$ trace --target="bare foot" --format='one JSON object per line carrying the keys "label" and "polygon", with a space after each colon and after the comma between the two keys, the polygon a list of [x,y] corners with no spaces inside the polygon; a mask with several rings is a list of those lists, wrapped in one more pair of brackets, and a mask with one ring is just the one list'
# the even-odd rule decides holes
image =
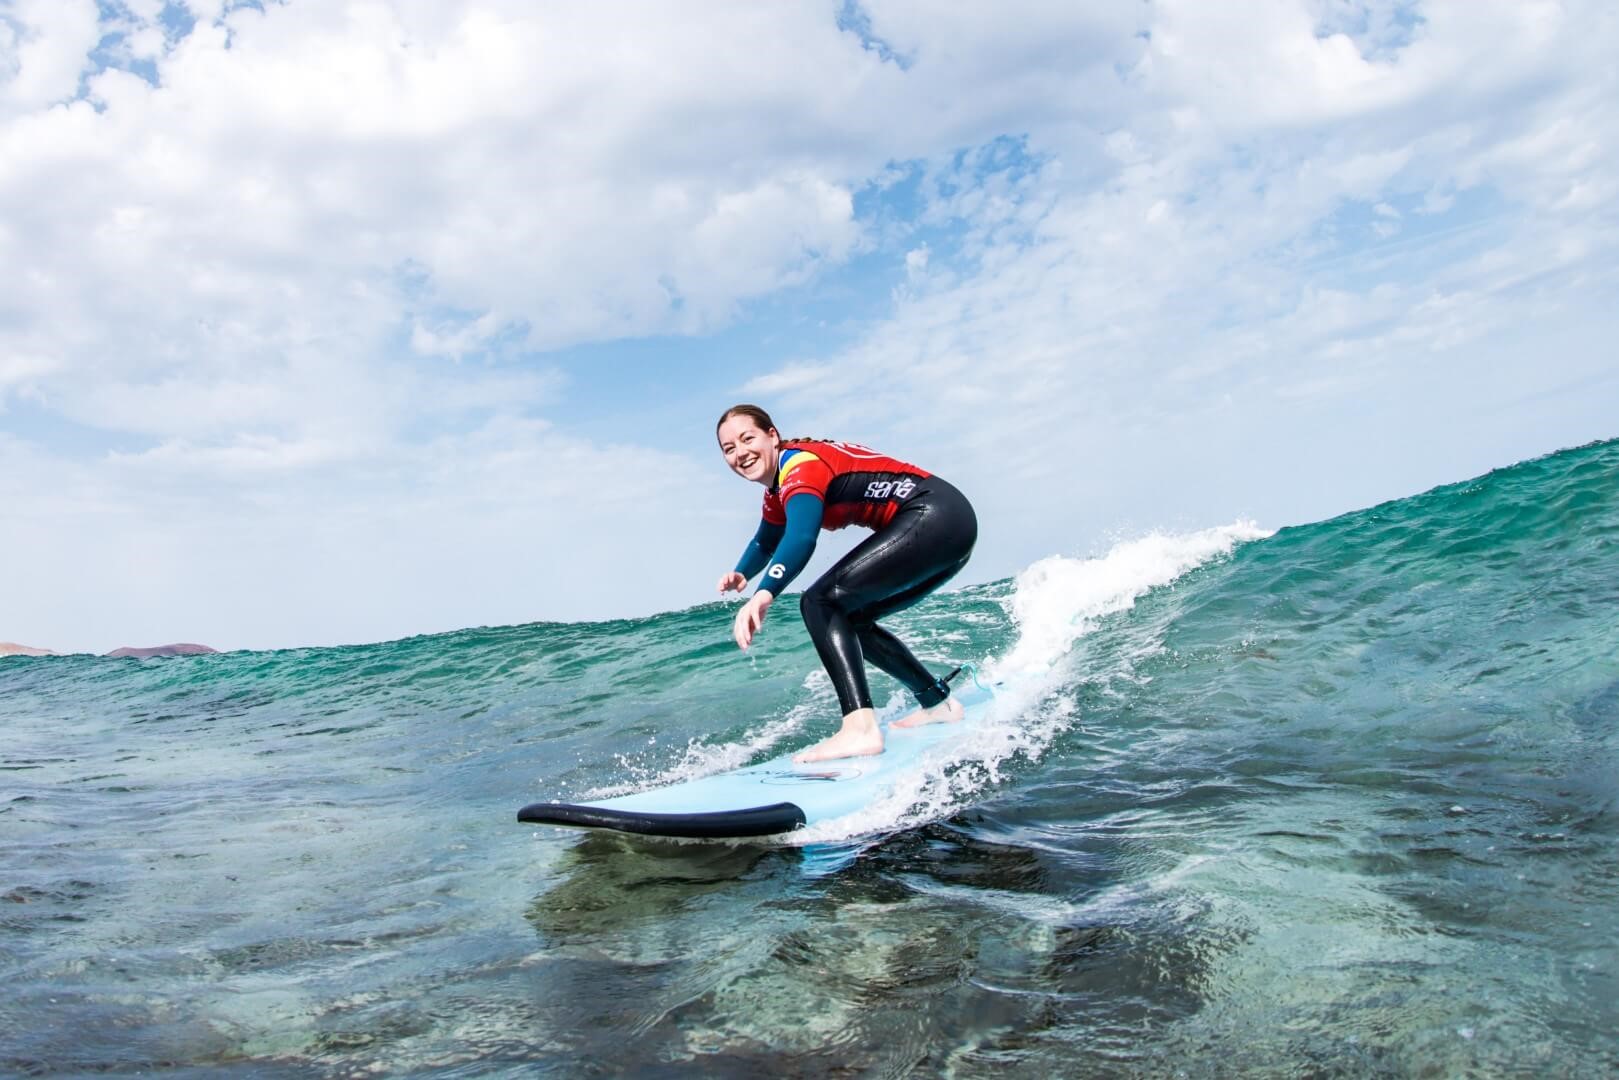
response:
{"label": "bare foot", "polygon": [[883,752],[883,743],[880,735],[870,736],[841,732],[795,755],[793,759],[796,763],[807,763],[835,759],[877,755]]}
{"label": "bare foot", "polygon": [[894,722],[892,726],[906,728],[941,722],[957,722],[965,716],[963,706],[953,696],[931,709],[919,709]]}
{"label": "bare foot", "polygon": [[861,709],[846,715],[837,734],[794,755],[793,761],[801,763],[880,754],[883,749],[883,740],[874,709]]}

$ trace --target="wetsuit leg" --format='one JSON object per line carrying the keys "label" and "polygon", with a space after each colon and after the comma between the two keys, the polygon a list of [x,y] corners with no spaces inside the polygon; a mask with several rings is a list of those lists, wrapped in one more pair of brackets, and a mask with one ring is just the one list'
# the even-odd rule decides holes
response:
{"label": "wetsuit leg", "polygon": [[818,654],[832,679],[844,715],[872,704],[864,667],[865,656],[906,685],[928,705],[942,700],[936,677],[926,671],[903,644],[874,621],[881,616],[910,606],[948,580],[965,565],[977,536],[976,516],[964,495],[945,482],[931,477],[903,504],[887,526],[854,548],[801,596],[801,611]]}
{"label": "wetsuit leg", "polygon": [[964,559],[917,587],[875,607],[879,610],[868,609],[851,614],[850,621],[856,632],[865,659],[900,682],[916,696],[923,707],[931,707],[940,703],[948,696],[948,689],[916,659],[909,649],[893,634],[875,622],[877,618],[909,607],[945,583],[963,567],[968,560]]}

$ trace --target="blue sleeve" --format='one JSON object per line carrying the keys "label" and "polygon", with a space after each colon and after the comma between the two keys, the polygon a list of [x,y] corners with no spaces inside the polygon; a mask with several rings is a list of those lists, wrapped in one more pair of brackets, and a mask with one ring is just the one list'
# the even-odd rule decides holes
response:
{"label": "blue sleeve", "polygon": [[813,493],[801,492],[788,499],[785,508],[787,520],[782,538],[759,586],[779,597],[794,577],[802,571],[813,553],[821,526],[824,507],[823,501]]}
{"label": "blue sleeve", "polygon": [[751,579],[763,569],[776,549],[785,531],[785,526],[761,520],[758,529],[734,568],[746,578]]}

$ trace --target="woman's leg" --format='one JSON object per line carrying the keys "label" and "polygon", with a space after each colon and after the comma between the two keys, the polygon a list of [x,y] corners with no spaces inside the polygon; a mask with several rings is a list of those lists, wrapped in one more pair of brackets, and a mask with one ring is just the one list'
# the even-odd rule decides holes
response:
{"label": "woman's leg", "polygon": [[851,622],[855,628],[865,659],[897,680],[915,695],[924,708],[936,705],[948,695],[948,689],[916,659],[907,646],[889,631],[877,624],[875,620],[911,606],[941,586],[958,572],[967,560],[963,557],[923,583],[873,607],[851,614]]}
{"label": "woman's leg", "polygon": [[911,605],[953,576],[966,562],[976,538],[976,519],[966,498],[944,482],[934,480],[903,506],[889,525],[856,547],[804,593],[800,605],[807,628],[838,695],[845,723],[837,734],[797,756],[804,761],[874,754],[883,749],[864,669],[866,655],[924,699],[935,694],[942,700],[941,686],[898,639],[875,624],[876,618]]}

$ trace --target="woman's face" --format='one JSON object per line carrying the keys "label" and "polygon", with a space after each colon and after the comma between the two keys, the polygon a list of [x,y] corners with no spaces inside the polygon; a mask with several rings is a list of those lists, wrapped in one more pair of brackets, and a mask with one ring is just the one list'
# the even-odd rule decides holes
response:
{"label": "woman's face", "polygon": [[762,430],[751,416],[735,415],[726,419],[719,427],[717,433],[719,445],[727,463],[732,470],[745,479],[769,486],[774,476],[781,438],[775,429]]}

